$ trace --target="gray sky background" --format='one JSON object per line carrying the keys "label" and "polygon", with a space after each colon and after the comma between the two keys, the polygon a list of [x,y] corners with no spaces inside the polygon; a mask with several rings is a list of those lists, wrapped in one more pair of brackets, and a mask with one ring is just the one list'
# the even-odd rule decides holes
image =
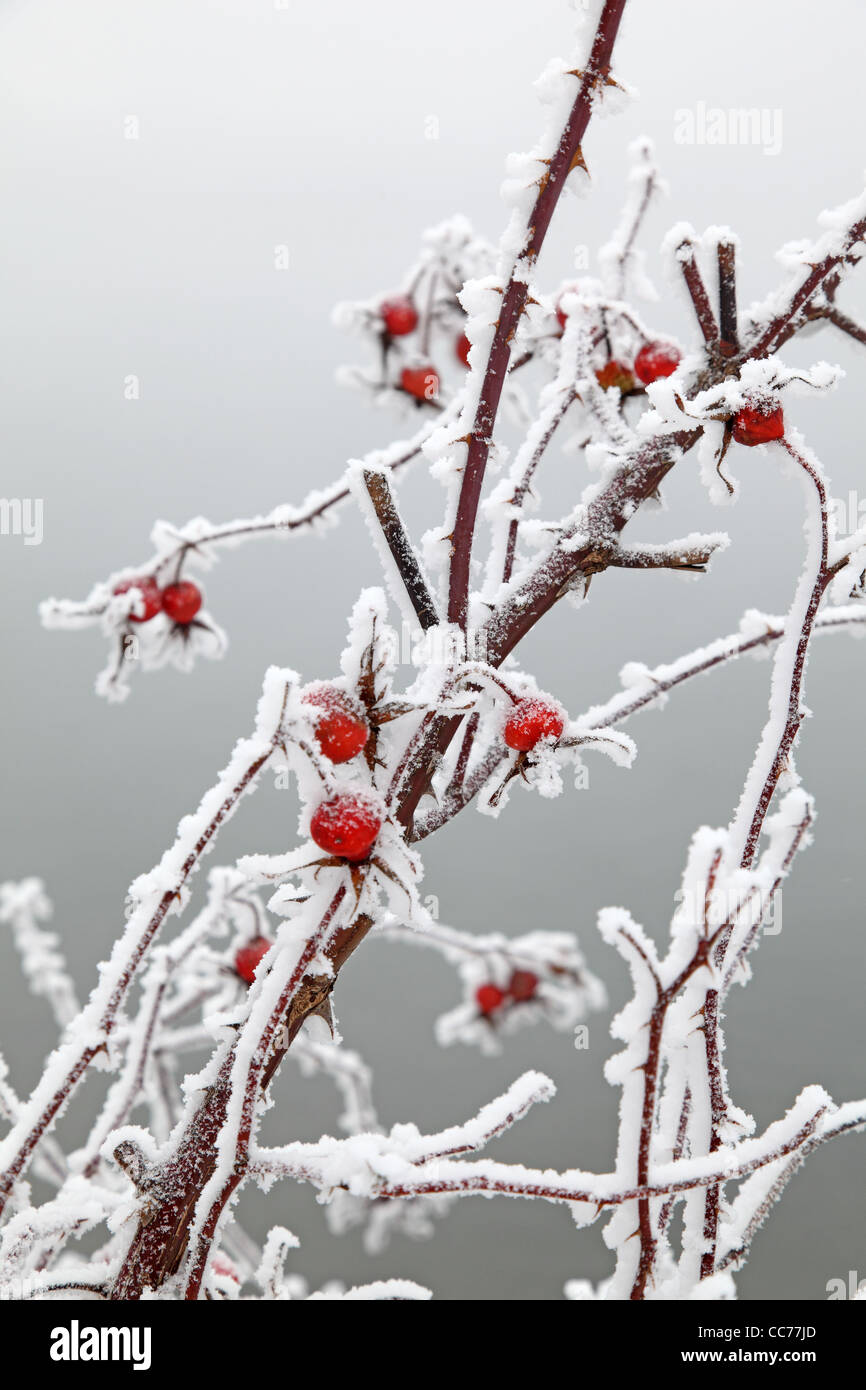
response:
{"label": "gray sky background", "polygon": [[[568,54],[573,11],[563,0],[328,4],[130,0],[5,0],[0,6],[0,150],[5,198],[0,234],[0,339],[4,496],[44,498],[45,543],[0,539],[4,684],[1,876],[42,875],[82,992],[119,928],[127,883],[154,862],[252,717],[264,667],[277,661],[319,678],[335,671],[350,603],[379,573],[362,524],[348,511],[336,538],[251,546],[226,556],[207,580],[208,603],[232,639],[227,661],[139,678],[127,705],[107,708],[91,691],[104,651],[100,635],[42,632],[35,605],[50,593],[82,598],[95,578],[146,557],[153,520],[247,516],[333,480],[347,459],[406,432],[406,425],[335,385],[334,369],[360,352],[329,323],[332,304],[397,286],[425,227],[458,210],[495,240],[507,215],[498,195],[508,152],[531,147],[544,119],[530,85],[551,56]],[[729,0],[723,8],[632,0],[614,68],[642,98],[588,134],[591,196],[563,202],[539,272],[545,289],[570,272],[574,244],[596,247],[620,211],[630,140],[649,133],[672,192],[649,219],[644,245],[654,253],[671,222],[729,223],[743,238],[742,303],[777,284],[776,247],[816,231],[816,215],[863,187],[862,58],[866,17],[856,0]],[[471,930],[575,927],[616,1008],[625,998],[624,970],[596,937],[597,909],[623,903],[662,939],[692,830],[728,820],[763,720],[769,666],[750,662],[703,681],[629,726],[641,752],[631,773],[593,761],[590,788],[553,804],[517,793],[499,823],[467,815],[427,846],[427,890],[439,896],[443,920]],[[803,1084],[822,1081],[840,1101],[863,1094],[862,679],[866,646],[835,635],[815,647],[799,768],[820,809],[814,842],[785,891],[783,933],[763,943],[753,985],[732,997],[726,1026],[733,1097],[763,1125],[783,1112]],[[624,661],[660,662],[735,628],[745,607],[785,611],[802,557],[800,491],[769,460],[739,453],[732,465],[745,486],[735,510],[712,509],[689,459],[666,486],[669,512],[638,519],[630,538],[660,539],[697,529],[729,529],[735,544],[704,578],[616,573],[599,580],[582,612],[563,606],[526,645],[525,664],[575,712],[613,692]],[[602,1080],[609,1014],[592,1018],[587,1053],[542,1029],[521,1034],[493,1061],[432,1044],[433,1018],[457,999],[452,974],[429,953],[374,943],[351,964],[336,998],[344,1037],[375,1065],[381,1117],[435,1127],[461,1119],[529,1065],[550,1072],[561,1094],[495,1146],[497,1157],[606,1170],[613,1165],[617,1095]],[[294,1266],[312,1279],[414,1276],[448,1299],[559,1299],[565,1278],[610,1271],[599,1228],[577,1234],[565,1210],[508,1201],[464,1203],[441,1222],[434,1242],[395,1245],[368,1265],[357,1236],[331,1237],[309,1192],[287,1188],[241,1205],[252,1230],[280,1220],[303,1239]],[[811,1159],[756,1242],[741,1296],[823,1299],[827,1280],[865,1267],[862,1139],[843,1139]],[[838,360],[850,373],[833,398],[798,401],[789,411],[826,464],[836,497],[862,485],[862,353],[828,336],[791,346],[787,361]],[[33,1084],[52,1036],[45,1010],[22,991],[9,942],[0,942],[1,1041],[20,1091]],[[781,111],[782,150],[676,144],[674,111],[699,104]],[[213,863],[283,845],[295,822],[289,799],[266,786],[226,830]],[[337,1104],[326,1083],[301,1082],[288,1066],[271,1132],[308,1138],[335,1127]],[[420,474],[403,484],[403,502],[416,536],[439,519],[442,492]],[[687,325],[679,296],[667,293],[646,315],[661,332]],[[839,296],[848,311],[866,313],[863,271]],[[289,272],[273,270],[273,247],[290,246]],[[124,400],[124,377],[140,377],[141,400]],[[123,139],[126,117],[139,118],[140,140]],[[439,120],[439,140],[424,138],[428,116]]]}

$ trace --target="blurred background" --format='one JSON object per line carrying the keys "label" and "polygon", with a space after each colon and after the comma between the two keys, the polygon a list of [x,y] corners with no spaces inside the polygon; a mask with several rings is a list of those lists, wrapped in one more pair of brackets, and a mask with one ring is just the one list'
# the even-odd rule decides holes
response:
{"label": "blurred background", "polygon": [[[545,121],[531,84],[552,56],[570,56],[576,7],[559,0],[440,0],[434,5],[178,0],[3,0],[0,9],[0,93],[4,198],[1,239],[3,495],[44,499],[44,543],[1,537],[3,689],[1,877],[42,876],[81,993],[121,926],[127,884],[154,863],[251,720],[266,665],[291,664],[308,679],[336,673],[349,605],[380,574],[363,525],[349,508],[335,536],[253,544],[226,555],[207,580],[207,603],[232,640],[225,662],[137,677],[128,703],[109,707],[92,693],[105,654],[102,636],[41,631],[35,608],[49,594],[83,598],[95,579],[147,557],[153,521],[246,517],[332,481],[348,459],[415,429],[415,417],[380,411],[335,384],[335,369],[362,350],[330,324],[333,303],[398,289],[426,227],[459,210],[495,242],[508,215],[499,197],[507,152],[531,148]],[[574,929],[610,993],[610,1009],[590,1019],[587,1051],[542,1027],[518,1034],[494,1060],[433,1044],[434,1017],[457,1002],[456,977],[432,953],[372,942],[350,964],[335,996],[343,1037],[374,1066],[380,1116],[434,1129],[464,1118],[530,1065],[553,1076],[560,1094],[490,1149],[494,1156],[550,1166],[613,1167],[618,1095],[602,1079],[611,1013],[626,999],[625,969],[596,935],[597,910],[620,903],[663,940],[692,831],[729,820],[764,719],[769,665],[746,661],[694,684],[628,726],[640,749],[631,773],[595,758],[588,788],[552,803],[517,791],[498,823],[470,812],[426,845],[426,891],[438,895],[442,920],[472,930]],[[763,296],[783,275],[772,255],[787,240],[815,235],[817,214],[859,193],[863,180],[861,56],[866,16],[854,0],[776,0],[728,0],[722,17],[682,0],[632,2],[616,53],[615,72],[641,94],[621,115],[593,123],[584,147],[592,178],[589,196],[563,200],[538,275],[547,290],[573,271],[574,246],[588,246],[589,264],[620,213],[632,139],[650,135],[671,193],[652,210],[644,241],[663,301],[645,312],[658,332],[692,332],[680,295],[667,287],[655,253],[670,223],[729,224],[742,236],[741,304]],[[823,1082],[839,1101],[863,1095],[862,686],[866,646],[837,634],[815,643],[798,767],[819,808],[814,841],[785,890],[782,932],[763,941],[752,986],[731,996],[726,1024],[732,1095],[763,1126],[785,1110],[804,1083]],[[735,628],[745,607],[785,612],[803,555],[801,490],[768,458],[738,451],[730,466],[744,486],[734,509],[712,508],[691,455],[664,486],[668,512],[638,518],[631,541],[727,528],[734,543],[705,577],[610,573],[579,612],[563,604],[527,642],[522,660],[575,713],[613,693],[624,661],[664,662]],[[436,1239],[365,1258],[359,1233],[332,1237],[310,1191],[284,1184],[267,1199],[245,1195],[239,1213],[258,1237],[279,1220],[302,1239],[293,1267],[312,1281],[411,1276],[445,1299],[559,1299],[568,1277],[604,1278],[612,1266],[598,1226],[579,1233],[564,1208],[502,1200],[463,1202],[439,1223]],[[811,1158],[760,1235],[738,1288],[744,1298],[824,1299],[830,1278],[866,1277],[863,1139],[842,1138]],[[862,354],[848,340],[826,335],[790,345],[787,362],[839,361],[849,374],[834,396],[792,401],[788,411],[825,463],[836,498],[862,487]],[[0,941],[1,1042],[19,1092],[34,1084],[54,1035],[46,1007],[25,994],[6,938]],[[781,147],[679,144],[676,112],[700,106],[778,111]],[[212,863],[284,845],[295,830],[295,804],[267,782],[224,832]],[[304,1081],[287,1065],[267,1133],[289,1139],[335,1132],[339,1104],[327,1080]],[[402,505],[417,537],[441,518],[442,490],[420,472],[401,482]],[[74,1140],[102,1092],[97,1077],[64,1127]],[[839,295],[847,312],[866,314],[866,281],[859,271]],[[140,378],[140,400],[124,399],[127,376]],[[274,269],[277,245],[289,247],[289,270]]]}

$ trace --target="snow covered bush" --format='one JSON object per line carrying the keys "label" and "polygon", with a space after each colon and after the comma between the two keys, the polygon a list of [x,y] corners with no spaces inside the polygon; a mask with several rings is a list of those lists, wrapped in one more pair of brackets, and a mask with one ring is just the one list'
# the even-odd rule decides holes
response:
{"label": "snow covered bush", "polygon": [[[811,1084],[761,1134],[728,1092],[722,1021],[727,992],[747,980],[775,894],[808,841],[814,808],[794,769],[808,653],[816,631],[865,628],[866,529],[839,535],[822,467],[792,422],[789,400],[831,388],[838,374],[825,363],[793,371],[778,354],[806,326],[866,336],[836,304],[843,279],[863,255],[866,195],[822,217],[819,236],[784,249],[784,281],[749,311],[736,305],[737,238],[726,228],[673,227],[662,252],[695,311],[693,339],[679,344],[635,307],[634,296],[657,308],[638,245],[645,212],[661,185],[648,143],[637,146],[628,206],[599,261],[603,274],[545,288],[538,257],[562,193],[588,180],[582,145],[592,116],[629,98],[610,64],[627,0],[590,0],[574,62],[552,64],[539,85],[550,119],[541,142],[509,166],[510,222],[497,249],[457,217],[430,231],[399,293],[339,307],[336,318],[364,343],[365,364],[343,372],[347,385],[416,418],[412,436],[347,466],[339,480],[301,503],[242,521],[156,526],[151,556],[98,582],[85,601],[49,600],[42,608],[47,626],[102,629],[110,654],[96,687],[109,700],[126,697],[134,673],[223,653],[227,641],[205,605],[201,577],[222,548],[330,524],[343,504],[363,509],[386,583],[359,593],[337,675],[268,669],[255,722],[155,867],[130,885],[125,924],[86,1004],[79,1009],[39,880],[2,885],[0,917],[13,931],[29,984],[49,1001],[62,1036],[31,1096],[21,1099],[0,1067],[0,1105],[8,1125],[0,1147],[0,1293],[10,1297],[418,1299],[430,1292],[398,1277],[349,1290],[333,1285],[313,1293],[284,1266],[295,1237],[277,1225],[259,1250],[231,1211],[244,1184],[293,1179],[316,1187],[337,1229],[363,1223],[376,1250],[394,1226],[421,1237],[459,1196],[501,1194],[564,1204],[579,1227],[603,1218],[615,1267],[601,1287],[570,1281],[570,1299],[730,1298],[754,1235],[805,1156],[830,1137],[866,1126],[866,1100],[838,1102]],[[581,780],[587,759],[604,754],[627,768],[637,751],[623,724],[697,675],[762,649],[774,653],[767,720],[728,827],[694,834],[665,950],[621,907],[600,913],[600,934],[629,963],[634,995],[612,1024],[622,1050],[607,1065],[607,1080],[621,1090],[619,1145],[609,1173],[539,1170],[472,1156],[555,1090],[545,1075],[529,1072],[475,1115],[429,1136],[410,1123],[380,1127],[364,1061],[332,1037],[331,997],[345,962],[372,932],[437,950],[455,968],[463,1001],[439,1019],[439,1040],[500,1048],[514,1029],[546,1024],[567,1034],[606,999],[571,933],[539,929],[519,937],[473,935],[434,921],[421,890],[424,841],[460,813],[504,814],[516,784],[569,805],[563,774]],[[739,631],[665,665],[625,667],[622,689],[602,705],[571,713],[519,664],[520,641],[563,599],[579,610],[605,569],[705,571],[728,536],[695,533],[658,545],[624,541],[625,528],[658,499],[667,474],[695,450],[710,497],[722,507],[739,494],[740,449],[768,448],[802,486],[807,549],[787,615],[746,614]],[[202,859],[266,769],[295,780],[302,803],[297,845],[210,870],[205,904],[173,935],[169,919],[186,914]],[[265,1148],[257,1135],[272,1079],[289,1051],[304,1071],[329,1074],[344,1100],[344,1137]],[[403,471],[425,461],[444,490],[444,515],[416,544],[401,518],[395,487]],[[106,1099],[81,1149],[63,1152],[53,1128],[95,1068],[112,1074]],[[588,474],[559,517],[540,513],[540,482],[555,439]],[[402,688],[397,661],[404,631],[412,643],[413,679]],[[206,1045],[211,1057],[197,1074],[183,1076],[183,1053]],[[34,1203],[27,1171],[55,1187],[52,1198]],[[521,439],[509,455],[502,421]],[[87,1234],[89,1255],[70,1243]]]}

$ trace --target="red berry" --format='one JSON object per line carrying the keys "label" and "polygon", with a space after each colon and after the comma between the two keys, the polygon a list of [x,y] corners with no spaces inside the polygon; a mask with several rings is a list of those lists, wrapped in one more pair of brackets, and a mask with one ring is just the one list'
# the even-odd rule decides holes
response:
{"label": "red berry", "polygon": [[367,857],[381,829],[382,815],[378,801],[363,792],[348,792],[339,794],[318,806],[311,819],[310,831],[313,842],[327,853],[354,862],[362,861]]}
{"label": "red berry", "polygon": [[568,316],[562,307],[562,301],[566,295],[575,291],[576,286],[572,284],[565,287],[557,299],[554,307],[555,313],[560,329],[564,331]]}
{"label": "red berry", "polygon": [[380,314],[387,332],[392,337],[403,336],[414,331],[418,323],[418,314],[412,299],[407,296],[396,296],[383,302],[380,307]]}
{"label": "red berry", "polygon": [[542,738],[551,736],[557,740],[563,733],[565,722],[561,712],[555,707],[535,697],[529,697],[520,701],[515,707],[506,722],[504,730],[504,740],[508,747],[518,751],[530,751]]}
{"label": "red berry", "polygon": [[524,1002],[533,998],[536,992],[539,981],[537,975],[531,971],[521,970],[515,970],[511,976],[508,987],[508,992],[515,1001]]}
{"label": "red berry", "polygon": [[487,983],[480,986],[476,991],[475,998],[480,1011],[484,1016],[488,1016],[496,1011],[502,1004],[505,998],[505,992],[493,983]]}
{"label": "red berry", "polygon": [[635,374],[642,383],[647,385],[659,379],[670,376],[676,369],[680,360],[680,355],[676,348],[668,344],[655,341],[644,344],[635,358],[634,367]]}
{"label": "red berry", "polygon": [[180,581],[166,587],[162,592],[162,606],[167,615],[175,622],[182,625],[189,624],[201,608],[204,596],[198,586],[190,581]]}
{"label": "red berry", "polygon": [[348,697],[336,687],[322,686],[305,693],[305,702],[321,707],[325,711],[316,723],[315,736],[320,750],[333,763],[343,763],[352,759],[364,748],[369,736],[369,727],[353,707]]}
{"label": "red berry", "polygon": [[734,422],[733,437],[736,442],[746,446],[753,446],[782,438],[785,432],[783,410],[781,406],[770,406],[767,410],[754,406],[744,406],[738,413]]}
{"label": "red berry", "polygon": [[634,388],[634,376],[628,367],[617,359],[611,359],[601,368],[596,371],[596,378],[600,386],[605,390],[616,387],[624,393]]}
{"label": "red berry", "polygon": [[235,1283],[240,1284],[241,1280],[236,1267],[232,1261],[226,1256],[219,1251],[213,1258],[211,1266],[213,1272],[216,1276],[232,1279]]}
{"label": "red berry", "polygon": [[468,357],[471,345],[466,333],[461,333],[456,341],[455,348],[455,352],[458,359],[465,367],[469,365]]}
{"label": "red berry", "polygon": [[235,955],[234,966],[236,973],[248,984],[253,984],[256,969],[259,963],[271,948],[272,942],[264,936],[257,936],[240,948]]}
{"label": "red berry", "polygon": [[149,577],[126,580],[115,588],[114,595],[125,594],[134,588],[140,591],[143,605],[143,612],[129,612],[129,620],[136,623],[143,623],[151,620],[161,611],[163,604],[163,598],[156,581]]}
{"label": "red berry", "polygon": [[401,385],[403,390],[417,399],[424,401],[435,400],[438,394],[440,382],[437,372],[430,366],[404,368],[401,374]]}

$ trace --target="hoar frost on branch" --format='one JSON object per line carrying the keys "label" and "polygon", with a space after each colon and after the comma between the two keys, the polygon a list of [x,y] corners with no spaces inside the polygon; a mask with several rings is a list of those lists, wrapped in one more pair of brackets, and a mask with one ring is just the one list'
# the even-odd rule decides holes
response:
{"label": "hoar frost on branch", "polygon": [[[565,1204],[580,1227],[604,1216],[615,1269],[599,1288],[571,1280],[568,1298],[729,1298],[754,1236],[798,1166],[825,1139],[866,1126],[866,1099],[838,1104],[812,1084],[761,1134],[728,1092],[722,1020],[728,990],[747,981],[774,895],[808,842],[815,810],[794,769],[808,651],[816,631],[863,630],[866,531],[838,535],[821,465],[788,418],[789,397],[832,387],[838,374],[823,362],[795,372],[778,353],[803,327],[824,325],[864,342],[866,332],[837,307],[836,295],[863,252],[866,195],[824,217],[819,238],[784,248],[785,282],[745,313],[736,304],[737,238],[726,228],[673,227],[662,254],[694,310],[695,333],[683,344],[643,318],[628,296],[635,292],[658,312],[639,242],[646,209],[663,187],[647,141],[639,142],[626,210],[598,261],[602,271],[546,290],[538,280],[539,255],[562,192],[587,189],[584,135],[599,107],[615,111],[630,95],[610,66],[626,0],[593,0],[574,61],[550,65],[539,86],[550,120],[540,144],[509,164],[510,223],[497,250],[457,218],[432,230],[398,294],[341,307],[336,317],[368,345],[371,365],[344,371],[346,383],[413,420],[405,439],[348,465],[331,486],[263,516],[221,524],[156,525],[150,559],[113,572],[82,602],[48,600],[41,615],[52,628],[101,627],[111,646],[99,693],[123,699],[133,672],[223,653],[225,642],[197,581],[221,550],[255,538],[330,527],[340,506],[358,504],[372,533],[387,585],[359,595],[337,678],[304,684],[292,670],[269,669],[254,726],[154,869],[131,884],[124,927],[85,1007],[78,1008],[38,880],[2,886],[0,919],[11,927],[27,979],[48,1001],[63,1034],[31,1096],[19,1098],[0,1064],[0,1106],[8,1128],[0,1146],[0,1294],[28,1297],[418,1299],[430,1293],[400,1278],[351,1289],[332,1283],[316,1293],[285,1267],[297,1240],[277,1225],[259,1250],[232,1211],[243,1185],[289,1178],[315,1185],[337,1231],[363,1223],[369,1249],[381,1249],[395,1230],[426,1237],[459,1196],[500,1194]],[[570,932],[474,935],[435,921],[421,892],[423,841],[469,807],[502,815],[515,783],[550,797],[597,752],[628,768],[637,747],[620,725],[694,677],[745,654],[773,652],[768,718],[728,828],[695,833],[664,951],[623,908],[603,909],[598,928],[630,968],[634,995],[612,1024],[622,1050],[607,1064],[607,1079],[621,1091],[618,1149],[610,1173],[538,1170],[474,1155],[554,1090],[547,1077],[528,1072],[475,1116],[434,1135],[378,1121],[368,1066],[336,1036],[330,998],[344,964],[369,934],[423,944],[455,967],[461,999],[438,1022],[439,1042],[502,1048],[513,1029],[543,1023],[566,1032],[606,999]],[[713,501],[724,505],[740,493],[737,450],[757,447],[803,484],[807,546],[801,577],[785,617],[748,612],[738,632],[658,667],[627,664],[620,693],[574,717],[517,662],[518,643],[567,594],[585,600],[593,578],[612,568],[703,573],[729,542],[724,533],[693,534],[658,545],[621,537],[692,449]],[[210,871],[205,905],[168,941],[168,919],[186,912],[201,859],[267,768],[295,780],[302,805],[297,846]],[[257,1134],[273,1076],[289,1052],[304,1075],[326,1073],[340,1092],[344,1136],[263,1148]],[[445,490],[445,517],[415,541],[407,532],[394,488],[403,470],[424,459]],[[112,1074],[106,1099],[81,1150],[64,1153],[53,1128],[94,1067]],[[562,516],[540,514],[540,478],[554,442],[586,462],[590,479]],[[405,689],[398,685],[396,619],[412,626],[414,675]],[[501,435],[503,417],[522,437],[511,458]],[[42,1202],[33,1198],[27,1172],[55,1188]],[[206,1050],[198,1073],[183,1075],[183,1055]],[[96,1231],[93,1254],[77,1255],[71,1242]]]}

